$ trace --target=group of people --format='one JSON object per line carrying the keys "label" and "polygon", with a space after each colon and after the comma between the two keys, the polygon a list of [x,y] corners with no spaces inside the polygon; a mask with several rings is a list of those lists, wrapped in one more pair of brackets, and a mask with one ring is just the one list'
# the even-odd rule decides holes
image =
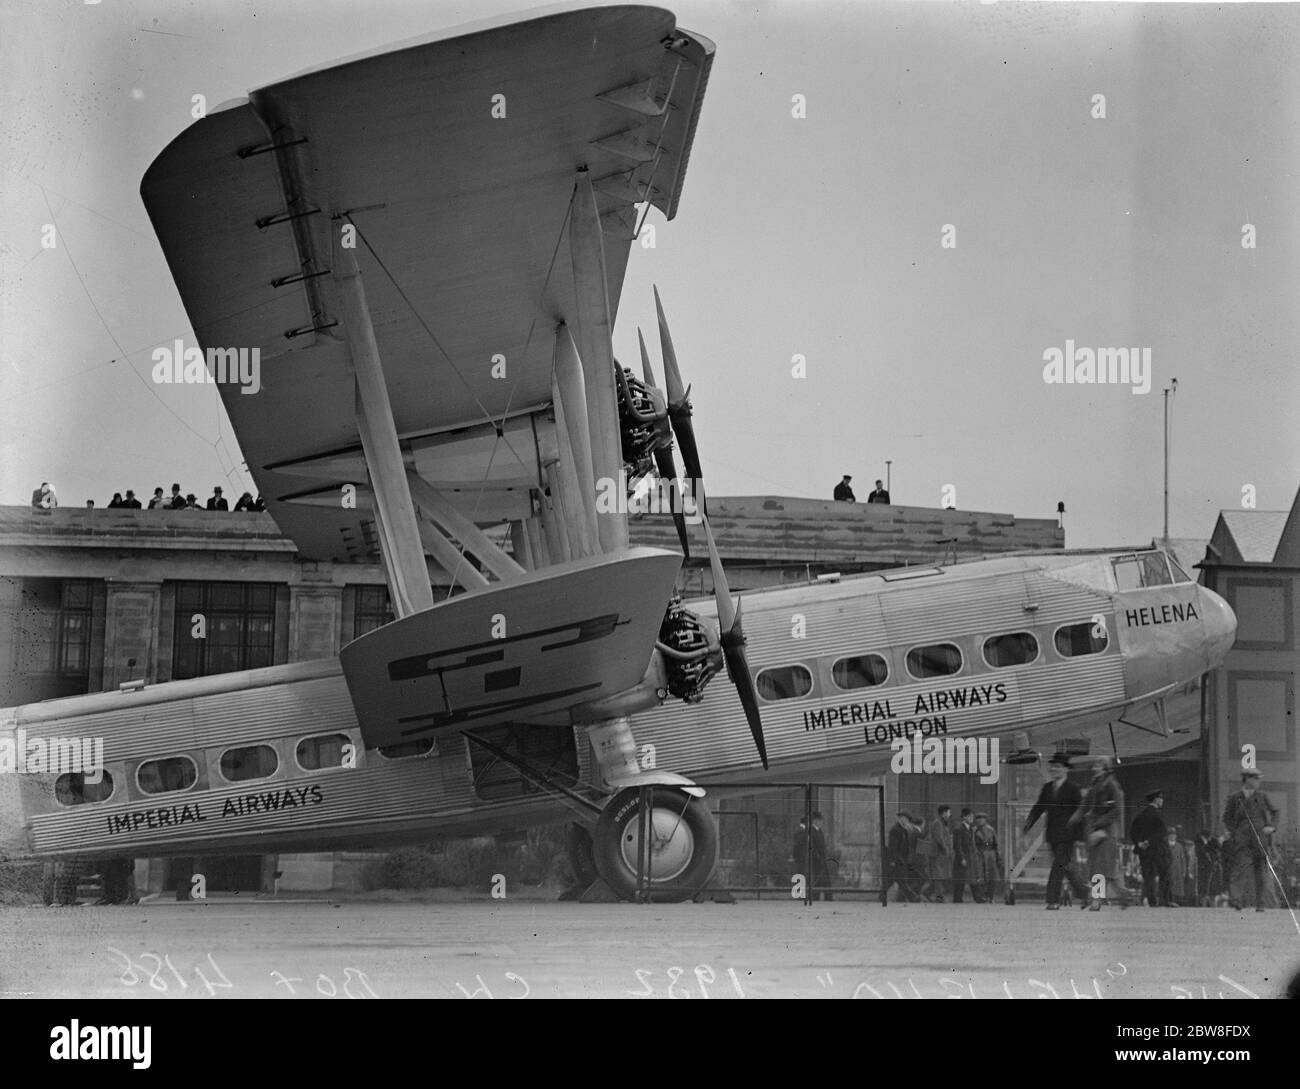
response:
{"label": "group of people", "polygon": [[887,907],[890,890],[897,884],[899,897],[908,902],[943,902],[949,892],[953,903],[961,903],[967,886],[975,903],[992,903],[1003,872],[1003,863],[995,831],[986,814],[964,807],[956,824],[951,821],[951,806],[941,805],[928,823],[901,809],[887,837],[880,902]]}
{"label": "group of people", "polygon": [[[165,495],[162,487],[157,487],[147,505],[148,509],[188,509],[218,511],[228,511],[230,507],[220,486],[214,487],[213,494],[206,502],[206,506],[201,506],[193,493],[182,495],[180,485],[175,482],[171,488],[171,496]],[[59,506],[55,490],[48,482],[43,482],[32,494],[31,505],[33,509],[50,509]],[[131,489],[127,489],[125,494],[116,491],[107,505],[109,509],[140,509],[144,506]],[[244,492],[233,509],[237,512],[256,512],[266,510],[261,495],[254,498],[250,492]],[[86,500],[86,506],[91,509],[95,506],[94,500]]]}
{"label": "group of people", "polygon": [[[1025,821],[1023,832],[1027,835],[1040,816],[1046,815],[1045,838],[1053,855],[1046,896],[1048,910],[1060,910],[1066,883],[1087,909],[1097,911],[1108,902],[1124,908],[1136,901],[1152,906],[1175,907],[1186,901],[1189,861],[1196,867],[1195,902],[1209,907],[1226,895],[1230,906],[1241,909],[1251,893],[1257,911],[1265,910],[1270,845],[1279,811],[1259,788],[1260,772],[1245,770],[1242,789],[1228,799],[1223,818],[1224,832],[1218,837],[1204,831],[1197,835],[1194,853],[1189,859],[1175,829],[1167,827],[1161,815],[1165,796],[1159,788],[1146,795],[1147,803],[1127,829],[1141,877],[1141,897],[1133,897],[1121,868],[1124,796],[1109,757],[1097,758],[1090,786],[1085,793],[1068,780],[1069,757],[1058,753],[1049,764],[1049,777]],[[1074,865],[1075,844],[1081,840],[1088,844],[1087,882],[1077,872]]]}
{"label": "group of people", "polygon": [[[963,807],[958,822],[952,822],[950,805],[942,805],[929,823],[905,810],[900,810],[887,838],[880,895],[881,905],[887,905],[890,891],[897,885],[899,898],[908,902],[944,902],[948,895],[959,904],[968,886],[975,903],[992,902],[1003,871],[1002,858],[994,829],[987,815]],[[804,874],[809,883],[811,899],[834,899],[828,887],[832,884],[822,814],[814,812],[811,825],[802,819],[795,834],[792,852],[796,873]]]}
{"label": "group of people", "polygon": [[[213,494],[207,499],[205,507],[201,507],[193,493],[182,495],[179,484],[173,483],[170,496],[165,496],[162,487],[156,488],[148,504],[148,509],[205,509],[211,511],[226,511],[230,509],[228,501],[224,498],[223,489],[219,486],[214,487]],[[261,495],[255,499],[250,492],[244,492],[234,507],[236,512],[260,511],[265,509]],[[126,494],[127,500],[123,501],[119,493],[115,493],[108,507],[140,506],[139,501],[134,501],[134,493],[128,490]]]}
{"label": "group of people", "polygon": [[[1058,753],[1049,760],[1047,778],[1021,829],[1026,837],[1040,818],[1046,817],[1045,839],[1052,853],[1046,892],[1046,910],[1058,910],[1074,896],[1086,910],[1099,911],[1105,903],[1126,907],[1137,902],[1172,908],[1188,902],[1212,907],[1224,902],[1238,910],[1251,901],[1258,912],[1266,909],[1267,889],[1276,872],[1271,865],[1271,841],[1280,812],[1260,788],[1260,772],[1249,769],[1242,774],[1242,788],[1227,800],[1220,835],[1200,831],[1192,845],[1184,844],[1163,819],[1164,791],[1153,790],[1127,830],[1123,827],[1124,797],[1111,757],[1096,758],[1089,787],[1082,789],[1068,779],[1070,757]],[[1005,872],[996,832],[987,815],[964,807],[957,822],[951,821],[952,807],[942,804],[928,823],[902,808],[887,835],[879,899],[884,907],[896,885],[898,900],[961,903],[967,887],[976,903],[993,902]],[[796,872],[806,876],[812,898],[832,899],[830,866],[821,812],[814,812],[811,826],[801,819],[792,850]],[[1131,867],[1140,870],[1140,901],[1125,881],[1122,841],[1126,831],[1133,846]],[[1076,843],[1087,844],[1086,880],[1075,865]]]}
{"label": "group of people", "polygon": [[[1232,901],[1225,878],[1224,858],[1232,853],[1224,847],[1230,838],[1225,829],[1214,835],[1207,830],[1199,831],[1193,840],[1182,839],[1176,826],[1167,827],[1162,835],[1153,824],[1145,846],[1135,843],[1126,871],[1126,880],[1129,887],[1139,893],[1143,901],[1153,906],[1173,907],[1188,906],[1228,906]],[[1148,808],[1153,804],[1149,795]]]}
{"label": "group of people", "polygon": [[[833,496],[835,501],[857,502],[851,486],[852,475],[845,474],[840,483],[835,486]],[[885,489],[881,480],[877,479],[875,483],[875,489],[868,495],[867,503],[876,503],[891,504],[890,492]]]}
{"label": "group of people", "polygon": [[[147,509],[229,511],[230,507],[220,486],[214,487],[213,495],[207,499],[205,507],[200,505],[194,493],[182,495],[180,485],[173,483],[170,496],[164,494],[163,488],[157,487],[147,505]],[[49,509],[59,505],[54,490],[46,481],[32,493],[32,509]],[[107,507],[111,509],[140,509],[144,506],[131,489],[127,489],[125,493],[115,492]],[[260,494],[255,498],[248,491],[241,495],[234,508],[235,512],[256,512],[266,510]],[[93,500],[87,500],[86,506],[91,509],[95,505]]]}

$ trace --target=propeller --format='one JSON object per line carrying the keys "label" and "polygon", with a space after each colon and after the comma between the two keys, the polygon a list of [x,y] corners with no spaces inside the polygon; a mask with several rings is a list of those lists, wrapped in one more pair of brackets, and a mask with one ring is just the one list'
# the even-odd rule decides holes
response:
{"label": "propeller", "polygon": [[707,517],[702,514],[702,523],[708,548],[718,610],[719,636],[729,675],[738,692],[754,742],[764,769],[769,766],[755,686],[749,670],[745,651],[746,639],[743,632],[739,599],[733,604],[729,588]]}
{"label": "propeller", "polygon": [[[702,489],[702,473],[692,420],[692,407],[689,400],[689,387],[685,386],[682,380],[659,294],[655,286],[654,292],[664,366],[669,418],[680,449],[687,477],[697,489]],[[706,513],[701,495],[700,507],[701,513]]]}
{"label": "propeller", "polygon": [[[670,443],[666,442],[655,447],[654,454],[657,470],[660,478],[670,481],[672,515],[682,549],[686,559],[690,560],[690,551],[681,493]],[[659,396],[643,336],[638,328],[638,336],[644,382]]]}
{"label": "propeller", "polygon": [[[701,522],[708,550],[718,614],[719,636],[729,676],[737,689],[755,745],[765,771],[769,766],[755,686],[747,661],[739,600],[733,601],[712,531],[708,521],[702,474],[692,421],[692,410],[689,400],[689,388],[683,384],[659,294],[654,288],[668,396],[668,413],[688,477],[694,485]],[[648,369],[643,345],[643,366]]]}

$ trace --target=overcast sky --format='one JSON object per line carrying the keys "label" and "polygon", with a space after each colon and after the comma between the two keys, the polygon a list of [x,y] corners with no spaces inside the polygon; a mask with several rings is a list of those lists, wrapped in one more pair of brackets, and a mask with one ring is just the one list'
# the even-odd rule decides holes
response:
{"label": "overcast sky", "polygon": [[[891,458],[895,502],[936,507],[950,484],[959,507],[1049,518],[1063,499],[1068,545],[1138,543],[1161,533],[1163,390],[1175,376],[1170,534],[1208,538],[1218,509],[1239,507],[1249,485],[1260,509],[1288,509],[1300,484],[1300,7],[1238,6],[798,2],[665,4],[718,46],[676,220],[657,223],[656,248],[634,247],[615,333],[616,353],[634,362],[638,321],[654,344],[651,283],[659,284],[693,398],[711,493],[828,497],[842,473],[851,473],[860,500]],[[150,351],[192,333],[137,192],[146,166],[189,122],[193,94],[214,106],[313,65],[521,8],[513,2],[287,0],[168,2],[8,0],[0,35],[0,502],[24,504],[42,479],[54,483],[65,506],[132,488],[143,498],[175,480],[204,500],[216,483],[235,495],[252,485],[214,386],[153,385]],[[1076,347],[1150,349],[1150,387],[1045,383],[1044,353]],[[42,248],[42,228],[57,224],[57,246]],[[793,356],[806,359],[806,378],[792,375]]]}

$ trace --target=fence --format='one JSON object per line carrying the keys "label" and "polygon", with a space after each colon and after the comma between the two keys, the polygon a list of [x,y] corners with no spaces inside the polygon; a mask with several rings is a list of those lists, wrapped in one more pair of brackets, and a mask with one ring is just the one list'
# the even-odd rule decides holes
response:
{"label": "fence", "polygon": [[[839,895],[880,895],[885,827],[883,787],[879,784],[839,783],[699,782],[707,789],[719,832],[718,865],[708,889],[760,898],[802,899],[806,903]],[[638,900],[653,900],[646,845],[649,816],[649,788],[642,788],[638,830]],[[813,815],[821,813],[820,829],[814,830]]]}

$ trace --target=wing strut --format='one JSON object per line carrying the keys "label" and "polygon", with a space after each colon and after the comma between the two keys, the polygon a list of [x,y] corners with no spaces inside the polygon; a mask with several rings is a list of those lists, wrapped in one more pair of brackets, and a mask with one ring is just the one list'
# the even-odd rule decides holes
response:
{"label": "wing strut", "polygon": [[592,429],[589,423],[585,368],[567,324],[559,324],[555,334],[552,387],[556,418],[556,430],[560,455],[556,467],[560,503],[564,519],[563,531],[568,536],[570,553],[574,559],[597,554],[601,551],[594,505],[596,491]]}
{"label": "wing strut", "polygon": [[501,580],[506,581],[524,574],[524,568],[506,553],[468,518],[462,514],[436,489],[416,473],[408,471],[407,478],[412,497],[419,506],[420,512],[449,534],[455,537],[481,561],[484,566]]}
{"label": "wing strut", "polygon": [[[615,364],[612,345],[612,312],[608,295],[602,226],[590,175],[584,166],[577,174],[569,229],[576,309],[577,350],[582,362],[586,391],[586,405],[590,426],[592,462],[596,482],[609,481],[601,487],[617,486],[623,464],[614,373]],[[627,517],[620,507],[619,513],[603,513],[596,519],[600,546],[606,552],[629,548]],[[594,507],[596,493],[593,489],[584,495],[585,503]]]}
{"label": "wing strut", "polygon": [[422,518],[419,524],[420,533],[423,546],[434,559],[445,569],[451,578],[465,590],[473,590],[485,588],[491,585],[487,578],[470,563],[466,558],[429,518]]}
{"label": "wing strut", "polygon": [[343,311],[343,324],[352,359],[356,389],[356,418],[376,504],[376,527],[380,531],[393,610],[398,618],[432,607],[434,601],[418,525],[406,478],[405,468],[377,346],[354,249],[342,246],[337,220],[333,235],[333,272]]}

